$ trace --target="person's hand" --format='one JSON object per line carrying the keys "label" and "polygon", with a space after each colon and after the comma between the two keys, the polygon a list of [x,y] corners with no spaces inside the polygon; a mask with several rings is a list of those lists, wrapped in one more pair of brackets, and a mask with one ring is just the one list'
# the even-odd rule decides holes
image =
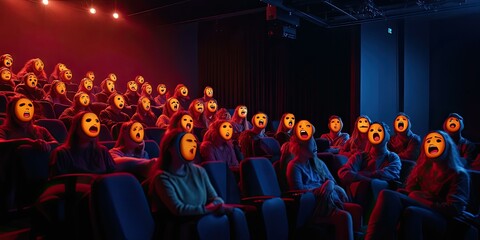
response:
{"label": "person's hand", "polygon": [[223,214],[224,210],[223,208],[223,204],[222,203],[218,204],[210,203],[205,206],[205,207],[207,211],[207,212],[212,213],[219,214]]}
{"label": "person's hand", "polygon": [[431,194],[421,191],[411,191],[408,196],[413,199],[427,206],[431,207],[433,203]]}
{"label": "person's hand", "polygon": [[40,150],[45,152],[49,152],[51,149],[51,147],[45,140],[41,139],[35,139],[33,143],[33,147],[34,147]]}

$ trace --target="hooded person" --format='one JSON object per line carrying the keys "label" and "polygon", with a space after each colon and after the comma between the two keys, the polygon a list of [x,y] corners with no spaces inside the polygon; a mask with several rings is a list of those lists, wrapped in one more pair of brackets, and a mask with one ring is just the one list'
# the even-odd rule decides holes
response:
{"label": "hooded person", "polygon": [[213,98],[213,88],[210,86],[206,86],[204,89],[203,94],[204,94],[202,98],[203,102],[207,102],[211,99]]}
{"label": "hooded person", "polygon": [[194,125],[194,127],[199,129],[203,129],[207,127],[205,120],[204,115],[205,108],[204,103],[201,99],[194,99],[190,104],[188,110],[193,119]]}
{"label": "hooded person", "polygon": [[119,94],[112,94],[109,98],[108,100],[109,106],[105,109],[100,112],[100,120],[102,124],[105,124],[110,130],[116,123],[126,122],[130,120],[130,118],[126,113],[122,112],[122,110],[125,106],[126,104],[123,95]]}
{"label": "hooded person", "polygon": [[274,137],[279,143],[281,147],[285,142],[289,141],[290,138],[292,134],[292,130],[295,124],[295,118],[294,114],[290,113],[284,113],[281,118],[280,123],[274,135]]}
{"label": "hooded person", "polygon": [[169,95],[167,91],[166,85],[161,83],[157,85],[157,92],[158,94],[154,99],[157,106],[163,107],[166,101],[169,97],[168,97]]}
{"label": "hooded person", "polygon": [[114,147],[109,151],[115,163],[116,167],[115,171],[132,173],[134,175],[141,181],[147,178],[151,167],[155,160],[151,159],[145,150],[144,131],[144,126],[139,122],[135,121],[123,122],[118,137]]}
{"label": "hooded person", "polygon": [[[381,191],[369,222],[365,239],[394,239],[398,236],[402,236],[402,239],[418,239],[419,235],[425,239],[454,239],[458,237],[458,230],[453,230],[455,220],[453,219],[463,215],[469,202],[470,184],[469,174],[464,168],[455,144],[447,133],[439,130],[429,132],[423,139],[420,156],[415,166],[407,178],[405,189],[400,189],[396,191],[388,190]],[[448,235],[449,232],[454,236]]]}
{"label": "hooded person", "polygon": [[54,69],[50,75],[48,81],[50,83],[51,83],[55,80],[59,80],[60,78],[60,72],[68,69],[68,67],[63,63],[57,63],[54,68]]}
{"label": "hooded person", "polygon": [[146,82],[141,85],[141,90],[140,97],[144,96],[148,98],[150,100],[151,104],[151,106],[156,106],[156,104],[153,95],[152,97],[153,88],[151,84],[147,82]]}
{"label": "hooded person", "polygon": [[359,204],[363,207],[365,219],[368,219],[370,213],[374,205],[379,192],[384,189],[389,187],[391,182],[400,180],[401,161],[397,154],[388,150],[387,146],[390,136],[388,126],[382,122],[374,122],[369,127],[367,133],[367,138],[371,146],[369,151],[358,152],[354,154],[348,159],[347,163],[338,170],[338,176],[340,180],[349,190],[354,202]]}
{"label": "hooded person", "polygon": [[230,121],[231,119],[231,115],[227,109],[225,108],[221,108],[216,112],[215,116],[215,120],[225,120]]}
{"label": "hooded person", "polygon": [[183,84],[177,84],[177,85],[174,91],[173,97],[177,99],[179,101],[181,108],[185,110],[188,109],[190,102],[189,91],[187,87]]}
{"label": "hooded person", "polygon": [[71,125],[67,139],[65,143],[56,148],[52,153],[50,163],[51,176],[55,176],[64,174],[81,173],[88,173],[103,174],[113,172],[115,169],[115,163],[106,147],[98,143],[98,136],[100,132],[100,121],[96,114],[82,110],[73,117]]}
{"label": "hooded person", "polygon": [[128,105],[133,105],[137,104],[140,95],[138,92],[139,85],[134,81],[131,81],[127,82],[127,89],[125,93],[123,95]]}
{"label": "hooded person", "polygon": [[137,75],[134,80],[137,84],[139,89],[140,88],[141,88],[145,82],[145,80],[143,76],[141,75]]}
{"label": "hooded person", "polygon": [[347,140],[345,144],[339,149],[339,154],[346,156],[347,158],[354,154],[358,152],[369,151],[369,145],[368,136],[367,132],[372,121],[367,115],[361,115],[356,118],[355,127],[351,135],[351,138]]}
{"label": "hooded person", "polygon": [[15,86],[15,82],[14,82],[12,73],[10,69],[5,67],[0,67],[0,82],[1,90],[4,91],[14,91]]}
{"label": "hooded person", "polygon": [[92,80],[88,78],[83,78],[79,83],[77,92],[84,92],[88,94],[92,103],[95,102],[96,102],[96,97],[94,93],[93,94],[94,85]]}
{"label": "hooded person", "polygon": [[51,102],[52,104],[56,104],[71,105],[72,101],[67,97],[66,92],[67,92],[65,83],[59,80],[55,80],[51,83],[51,87],[50,90],[45,96],[44,100]]}
{"label": "hooded person", "polygon": [[[75,95],[70,107],[65,109],[58,118],[58,119],[62,121],[68,130],[70,128],[73,117],[77,114],[82,111],[91,111],[90,107],[91,103],[90,99],[88,94],[83,92],[77,92]],[[58,81],[62,84],[63,82]]]}
{"label": "hooded person", "polygon": [[477,152],[475,144],[462,136],[462,132],[464,128],[464,124],[463,117],[456,113],[450,113],[447,118],[444,122],[443,126],[443,130],[450,136],[457,147],[457,149],[465,168],[470,168],[472,164],[476,157]]}
{"label": "hooded person", "polygon": [[170,123],[170,119],[174,113],[180,110],[180,106],[179,102],[176,98],[172,97],[168,99],[163,108],[162,114],[159,116],[156,122],[156,126],[161,128],[165,128],[166,129]]}
{"label": "hooded person", "polygon": [[411,127],[412,125],[409,116],[402,112],[397,114],[397,115],[393,123],[394,129],[395,134],[391,138],[387,145],[388,149],[396,153],[402,159],[407,160],[416,161],[420,153],[421,143],[421,138],[416,134],[412,132]]}
{"label": "hooded person", "polygon": [[33,73],[28,73],[23,75],[21,83],[20,83],[16,86],[14,91],[25,96],[29,99],[33,101],[43,100],[46,94],[45,93],[43,89],[38,87],[38,80],[35,74]]}
{"label": "hooded person", "polygon": [[168,126],[165,132],[177,130],[179,131],[183,131],[194,134],[193,131],[194,126],[193,119],[189,113],[188,111],[182,110],[178,110],[171,116],[169,125]]}
{"label": "hooded person", "polygon": [[151,103],[150,99],[146,96],[141,96],[138,101],[136,111],[133,115],[131,119],[137,121],[141,123],[146,127],[155,127],[156,125],[157,118],[151,108]]}
{"label": "hooded person", "polygon": [[207,127],[216,120],[215,117],[216,117],[216,113],[218,110],[218,104],[216,100],[212,98],[208,102],[204,102],[205,106],[205,109],[204,114]]}
{"label": "hooded person", "polygon": [[343,127],[343,123],[342,119],[338,116],[337,115],[333,115],[329,117],[329,124],[328,122],[329,133],[325,133],[320,136],[320,138],[327,139],[329,143],[329,149],[328,151],[336,154],[339,153],[340,148],[343,147],[343,146],[350,137],[351,136],[347,133],[343,133],[342,131]]}
{"label": "hooded person", "polygon": [[200,152],[202,157],[202,161],[223,161],[227,163],[230,168],[234,170],[234,172],[238,172],[239,168],[239,162],[236,156],[232,141],[233,131],[233,127],[231,123],[227,120],[218,120],[211,124],[205,135],[200,147]]}
{"label": "hooded person", "polygon": [[253,142],[261,138],[267,137],[266,132],[265,134],[265,129],[268,123],[268,116],[262,112],[258,112],[252,117],[251,121],[253,125],[253,129],[243,131],[240,135],[238,139],[239,146],[241,151],[244,158],[251,157],[255,157],[253,146]]}
{"label": "hooded person", "polygon": [[237,141],[239,136],[243,131],[251,129],[253,127],[251,122],[247,119],[248,113],[248,108],[244,105],[238,105],[235,109],[232,118],[231,122],[234,128],[234,132],[233,139]]}
{"label": "hooded person", "polygon": [[[250,239],[249,232],[244,214],[241,210],[224,205],[224,200],[217,194],[210,181],[207,173],[203,167],[193,163],[194,159],[197,154],[198,142],[196,138],[193,134],[181,131],[175,130],[165,135],[160,145],[160,157],[152,168],[151,175],[147,181],[148,189],[148,195],[152,200],[152,204],[151,208],[154,215],[166,223],[173,223],[172,218],[197,216],[199,217],[209,214],[213,214],[222,215],[228,212],[227,216],[231,226],[230,230],[233,234],[235,239]],[[184,225],[181,229],[185,229]]]}
{"label": "hooded person", "polygon": [[14,61],[14,60],[11,54],[2,54],[0,57],[0,68],[3,67],[4,67],[10,70],[11,74],[11,78],[12,80],[16,80],[17,78],[16,74],[14,73],[12,69]]}
{"label": "hooded person", "polygon": [[23,79],[24,76],[29,73],[33,73],[40,82],[45,83],[47,82],[47,75],[44,69],[44,64],[42,60],[38,58],[34,58],[27,61],[20,71],[16,74],[18,79]]}
{"label": "hooded person", "polygon": [[108,103],[108,100],[111,95],[115,93],[116,93],[115,86],[115,82],[108,78],[105,78],[101,83],[101,92],[100,92],[95,95],[98,102]]}

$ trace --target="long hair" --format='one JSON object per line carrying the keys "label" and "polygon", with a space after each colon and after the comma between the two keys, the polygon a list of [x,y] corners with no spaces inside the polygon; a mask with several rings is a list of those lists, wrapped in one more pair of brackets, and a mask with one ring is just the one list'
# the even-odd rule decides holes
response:
{"label": "long hair", "polygon": [[[15,129],[22,128],[26,127],[28,133],[32,134],[35,132],[34,129],[33,119],[26,124],[27,125],[20,124],[19,120],[16,118],[15,111],[15,106],[18,101],[23,98],[27,98],[26,96],[17,93],[10,98],[6,107],[6,118],[3,125],[6,126],[11,129]],[[36,109],[36,107],[34,103],[34,112]]]}
{"label": "long hair", "polygon": [[[441,130],[437,130],[435,131],[431,131],[427,134],[425,136],[422,142],[420,155],[415,166],[407,179],[406,183],[407,186],[412,185],[420,179],[430,169],[434,161],[445,166],[447,170],[443,172],[438,173],[437,175],[448,174],[448,172],[453,172],[457,173],[466,171],[463,166],[457,149],[451,137],[445,132]],[[441,156],[435,159],[428,158],[425,153],[425,149],[424,147],[427,135],[434,132],[439,133],[444,138],[445,142],[445,147],[444,151]],[[431,180],[429,179],[428,181],[433,181]]]}
{"label": "long hair", "polygon": [[[133,121],[123,122],[122,124],[119,131],[118,137],[117,139],[114,147],[117,148],[124,147],[125,145],[125,139],[130,138],[130,130],[133,124],[137,122],[132,120]],[[135,154],[139,154],[141,155],[143,148],[139,143],[137,148],[135,148]]]}
{"label": "long hair", "polygon": [[[181,124],[182,118],[184,115],[188,115],[191,116],[189,112],[184,110],[179,110],[176,112],[171,116],[169,124],[167,128],[167,131],[174,131],[172,130],[184,131],[184,130]],[[193,122],[192,124],[192,130],[193,128]]]}
{"label": "long hair", "polygon": [[243,130],[248,130],[252,127],[249,124],[248,119],[246,118],[241,118],[238,114],[239,109],[242,107],[246,107],[248,111],[248,108],[244,105],[238,105],[235,109],[232,118],[232,122],[235,123],[243,125]]}
{"label": "long hair", "polygon": [[89,105],[87,107],[83,106],[80,102],[80,98],[82,94],[87,94],[87,95],[89,94],[82,91],[80,91],[75,94],[73,99],[72,106],[73,110],[75,110],[75,112],[84,111],[91,111],[90,107],[91,105],[92,100],[90,99]]}
{"label": "long hair", "polygon": [[288,130],[284,123],[284,120],[288,113],[289,114],[293,114],[288,112],[286,113],[284,113],[281,117],[279,127],[278,125],[276,133],[284,132],[288,132],[289,130],[289,128]]}
{"label": "long hair", "polygon": [[[170,97],[172,98],[168,98],[163,108],[162,115],[164,115],[168,117],[170,119],[175,112],[171,109],[170,102],[173,100],[177,100],[178,102],[178,99],[174,97]],[[178,111],[180,110],[181,106],[180,101],[177,112]]]}
{"label": "long hair", "polygon": [[[187,133],[176,129],[173,130],[165,133],[159,145],[160,151],[159,157],[151,169],[150,176],[155,176],[158,171],[167,170],[169,169],[172,163],[173,158],[172,153],[170,150],[171,147],[176,147],[176,153],[180,155],[179,148],[179,142],[181,138]],[[176,146],[173,144],[177,144]]]}
{"label": "long hair", "polygon": [[[79,134],[78,128],[80,130],[82,122],[82,119],[85,114],[89,112],[90,111],[80,111],[73,117],[69,131],[67,138],[64,144],[62,145],[65,145],[70,148],[75,148],[81,144],[80,140],[83,139]],[[98,142],[98,137],[97,137],[90,139],[91,147],[93,148],[97,148]]]}
{"label": "long hair", "polygon": [[225,122],[230,122],[230,121],[222,119],[216,119],[208,128],[208,129],[204,135],[203,141],[209,141],[213,143],[215,145],[219,144],[217,143],[225,142],[233,147],[233,143],[232,142],[233,138],[228,141],[224,140],[220,135],[220,126]]}
{"label": "long hair", "polygon": [[[138,101],[137,103],[137,107],[136,112],[142,120],[143,119],[147,116],[151,118],[157,118],[151,109],[151,107],[150,107],[150,110],[148,111],[144,110],[142,106],[142,99],[145,98],[149,99],[149,100],[151,99],[147,97],[149,96],[141,96]],[[151,106],[152,106],[153,102],[151,100],[150,106]]]}

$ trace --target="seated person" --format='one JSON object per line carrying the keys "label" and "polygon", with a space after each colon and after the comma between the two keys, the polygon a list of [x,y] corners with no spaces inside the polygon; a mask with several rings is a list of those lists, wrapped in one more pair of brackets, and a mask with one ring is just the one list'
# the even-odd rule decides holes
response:
{"label": "seated person", "polygon": [[138,91],[138,84],[134,81],[129,81],[127,84],[127,90],[123,95],[128,105],[134,105],[138,102],[140,95],[137,91]]}
{"label": "seated person", "polygon": [[95,95],[96,99],[96,101],[100,102],[107,103],[109,98],[112,94],[116,93],[115,86],[115,82],[108,78],[106,79],[104,79],[101,83],[101,92],[100,92]]}
{"label": "seated person", "polygon": [[90,99],[88,95],[88,94],[81,92],[77,92],[74,97],[71,107],[65,109],[58,118],[58,119],[62,121],[68,130],[70,128],[73,117],[78,113],[82,111],[91,111],[90,108]]}
{"label": "seated person", "polygon": [[187,132],[189,133],[193,133],[193,128],[194,124],[193,123],[193,119],[189,113],[188,111],[183,110],[179,110],[174,113],[170,119],[170,123],[167,128],[166,132],[175,130]]}
{"label": "seated person", "polygon": [[38,80],[34,73],[26,73],[25,75],[24,73],[22,80],[15,88],[15,92],[23,95],[32,101],[43,100],[46,94],[45,93],[42,88],[37,87],[38,81]]}
{"label": "seated person", "polygon": [[204,102],[200,99],[194,99],[191,103],[188,109],[189,112],[193,119],[194,125],[194,127],[199,129],[203,129],[207,128],[206,123],[204,116]]}
{"label": "seated person", "polygon": [[141,181],[147,178],[150,169],[155,160],[150,159],[149,155],[145,150],[144,133],[144,129],[141,123],[134,121],[127,122],[124,122],[120,128],[119,135],[115,144],[114,148],[110,149],[109,151],[115,163],[116,167],[115,171],[122,172],[129,172],[136,176],[139,181]]}
{"label": "seated person", "polygon": [[2,68],[2,67],[6,68],[10,71],[11,75],[11,79],[12,81],[17,80],[17,76],[16,75],[13,71],[12,69],[14,61],[12,55],[7,53],[5,54],[0,55],[0,68]]}
{"label": "seated person", "polygon": [[370,212],[374,205],[379,192],[383,189],[389,187],[390,182],[399,180],[400,176],[401,163],[400,159],[396,153],[390,152],[387,148],[387,143],[390,137],[387,124],[382,123],[373,123],[368,130],[368,140],[372,146],[368,152],[358,152],[350,157],[347,163],[338,170],[338,176],[346,188],[355,203],[360,204],[364,210],[364,218],[368,219]]}
{"label": "seated person", "polygon": [[116,93],[110,96],[108,100],[109,106],[105,109],[100,112],[100,119],[101,123],[106,125],[109,129],[111,129],[113,125],[118,124],[116,123],[126,122],[130,120],[130,118],[126,113],[122,112],[122,110],[125,106],[125,101],[123,95]]}
{"label": "seated person", "polygon": [[[34,58],[29,60],[28,60],[22,68],[16,75],[18,79],[23,79],[25,75],[29,73],[33,73],[37,80],[43,83],[47,83],[47,75],[44,69],[44,64],[42,60],[38,58]],[[30,99],[33,100],[35,99]]]}
{"label": "seated person", "polygon": [[253,129],[243,131],[240,135],[238,140],[241,151],[244,158],[250,157],[254,157],[255,155],[254,151],[253,146],[254,141],[267,136],[265,132],[265,129],[268,123],[268,118],[266,114],[262,112],[257,112],[252,118],[251,122],[253,123]]}
{"label": "seated person", "polygon": [[51,87],[50,90],[45,96],[44,100],[51,102],[52,104],[56,104],[71,105],[72,101],[67,97],[66,92],[67,92],[66,88],[65,83],[59,80],[55,80],[51,83]]}
{"label": "seated person", "polygon": [[314,214],[314,223],[327,223],[335,225],[335,239],[354,239],[354,230],[359,231],[362,225],[361,221],[362,209],[359,204],[348,203],[348,196],[340,186],[336,184],[334,179],[327,167],[317,156],[315,141],[312,141],[315,129],[311,123],[305,120],[298,122],[295,128],[295,132],[290,139],[288,144],[293,158],[288,164],[286,174],[289,190],[297,190],[312,191],[316,197],[317,205]]}
{"label": "seated person", "polygon": [[174,113],[178,111],[180,108],[179,102],[176,98],[172,97],[168,99],[163,108],[162,114],[158,117],[156,124],[157,127],[163,128],[167,128],[170,122],[170,119]]}
{"label": "seated person", "polygon": [[84,92],[88,94],[91,102],[96,102],[96,97],[93,91],[94,86],[92,80],[88,78],[83,78],[79,83],[77,92]]}
{"label": "seated person", "polygon": [[232,118],[231,122],[234,128],[234,133],[233,137],[234,141],[238,140],[239,135],[244,131],[247,130],[251,129],[253,127],[251,123],[247,118],[248,112],[248,108],[244,105],[238,105],[235,109]]}
{"label": "seated person", "polygon": [[290,113],[284,113],[281,118],[280,123],[278,127],[274,136],[274,137],[279,143],[281,147],[285,142],[289,141],[290,138],[292,134],[292,130],[295,124],[295,118],[294,114]]}
{"label": "seated person", "polygon": [[444,122],[443,126],[443,130],[450,136],[456,145],[458,152],[463,163],[465,168],[470,168],[472,164],[476,157],[477,152],[475,144],[462,136],[462,131],[464,128],[464,124],[463,117],[456,113],[450,113],[447,118]]}
{"label": "seated person", "polygon": [[233,132],[233,128],[232,124],[228,121],[224,120],[218,120],[213,123],[210,126],[206,133],[205,133],[203,141],[200,146],[200,152],[202,157],[202,161],[222,161],[227,162],[228,166],[233,170],[238,173],[239,167],[239,163],[236,156],[233,145],[232,140]]}
{"label": "seated person", "polygon": [[174,91],[173,97],[177,99],[178,100],[180,105],[180,109],[187,110],[190,104],[190,100],[188,88],[183,84],[177,84]]}
{"label": "seated person", "polygon": [[196,137],[193,134],[179,131],[170,131],[162,140],[160,148],[160,157],[153,167],[148,182],[148,194],[152,200],[151,208],[154,215],[162,219],[165,224],[172,223],[172,220],[164,220],[170,216],[173,218],[184,218],[188,216],[202,216],[208,214],[217,214],[222,215],[229,211],[230,231],[237,236],[233,239],[249,239],[249,232],[244,214],[241,210],[233,208],[227,207],[224,203],[223,199],[218,196],[210,181],[205,169],[191,162],[195,159],[198,145]]}
{"label": "seated person", "polygon": [[54,68],[53,72],[50,75],[48,81],[48,83],[52,83],[55,80],[59,80],[60,78],[60,72],[64,70],[67,70],[68,68],[65,64],[61,63],[57,63]]}
{"label": "seated person", "polygon": [[460,216],[467,206],[469,199],[469,176],[463,166],[455,145],[449,135],[442,131],[432,131],[426,135],[421,146],[421,155],[407,180],[406,188],[398,191],[384,190],[380,193],[377,203],[374,208],[369,222],[365,239],[455,239],[455,237],[447,235],[449,228],[454,225],[451,218]]}
{"label": "seated person", "polygon": [[154,99],[157,107],[158,106],[163,107],[165,103],[168,98],[167,96],[168,96],[166,85],[161,83],[162,84],[158,84],[157,89],[158,94]]}
{"label": "seated person", "polygon": [[367,132],[370,126],[371,122],[370,118],[366,115],[361,115],[357,118],[355,126],[356,126],[351,135],[351,138],[347,140],[345,144],[339,149],[339,154],[346,156],[347,158],[359,152],[369,151],[369,145],[368,136]]}
{"label": "seated person", "polygon": [[328,126],[330,131],[321,135],[320,138],[327,139],[329,142],[329,146],[328,152],[331,152],[335,154],[339,153],[340,150],[346,142],[350,137],[348,133],[345,133],[341,132],[343,128],[343,123],[342,119],[338,116],[337,115],[333,115],[329,117],[329,121]]}
{"label": "seated person", "polygon": [[147,82],[146,82],[142,85],[141,86],[141,90],[140,97],[144,97],[143,96],[147,97],[150,101],[152,106],[156,106],[156,104],[153,96],[152,95],[153,89],[151,84]]}
{"label": "seated person", "polygon": [[204,111],[205,120],[207,128],[208,128],[209,125],[215,121],[216,113],[218,109],[218,104],[216,100],[212,98],[208,102],[204,102],[206,111]]}
{"label": "seated person", "polygon": [[1,85],[3,90],[14,91],[15,85],[15,83],[12,77],[12,73],[10,69],[6,67],[0,67],[0,85]]}
{"label": "seated person", "polygon": [[151,109],[151,102],[147,96],[141,96],[138,101],[137,104],[136,112],[132,117],[131,119],[137,121],[141,123],[146,127],[156,127],[156,124],[157,118]]}
{"label": "seated person", "polygon": [[388,149],[396,153],[402,159],[407,160],[416,161],[420,153],[421,141],[421,137],[411,131],[411,123],[410,118],[406,114],[402,112],[398,114],[393,123],[395,135],[391,137],[387,145]]}

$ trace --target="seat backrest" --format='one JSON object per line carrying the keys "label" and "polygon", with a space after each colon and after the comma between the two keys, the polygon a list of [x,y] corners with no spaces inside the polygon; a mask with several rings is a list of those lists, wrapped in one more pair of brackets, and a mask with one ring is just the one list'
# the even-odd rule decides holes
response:
{"label": "seat backrest", "polygon": [[99,136],[99,141],[112,141],[114,140],[109,128],[108,127],[107,125],[103,124],[101,124]]}
{"label": "seat backrest", "polygon": [[220,216],[212,214],[208,214],[200,218],[197,223],[197,231],[199,240],[217,239],[221,240],[225,240],[230,239],[230,233],[229,220],[226,215],[220,215]]}
{"label": "seat backrest", "polygon": [[37,101],[33,101],[36,103],[41,107],[40,111],[45,118],[52,119],[56,119],[56,117],[55,112],[53,108],[53,104],[50,102],[43,100],[39,100]]}
{"label": "seat backrest", "polygon": [[98,102],[93,102],[90,104],[90,108],[94,114],[95,113],[98,116],[100,116],[100,112],[108,107],[108,104],[103,102],[100,102],[96,101]]}
{"label": "seat backrest", "polygon": [[8,101],[7,96],[3,94],[0,94],[0,112],[4,113],[6,112],[6,108]]}
{"label": "seat backrest", "polygon": [[[404,186],[405,184],[407,179],[410,173],[413,169],[416,164],[416,162],[409,160],[403,160],[402,158],[401,162],[402,166],[401,165],[400,176],[400,181]],[[401,187],[403,187],[402,185]]]}
{"label": "seat backrest", "polygon": [[467,170],[469,174],[470,178],[470,194],[469,203],[467,206],[467,211],[471,213],[476,215],[480,213],[480,171],[471,170]]}
{"label": "seat backrest", "polygon": [[59,143],[63,143],[67,140],[68,132],[66,128],[64,123],[60,120],[58,119],[39,119],[35,121],[35,124],[46,128],[51,134]]}
{"label": "seat backrest", "polygon": [[146,139],[153,140],[159,144],[160,144],[161,140],[163,137],[165,133],[166,129],[161,128],[157,127],[146,127],[144,131],[145,131],[145,135]]}
{"label": "seat backrest", "polygon": [[239,189],[233,173],[229,168],[227,163],[223,161],[206,161],[201,163],[201,165],[206,171],[213,186],[217,193],[226,203],[231,204],[240,204],[240,199],[241,197]]}
{"label": "seat backrest", "polygon": [[281,197],[281,191],[278,183],[276,174],[272,164],[267,158],[263,157],[249,157],[241,161],[240,166],[240,180],[241,184],[242,192],[245,197],[262,196],[270,196]]}
{"label": "seat backrest", "polygon": [[58,103],[54,103],[56,104],[53,104],[53,106],[56,118],[59,118],[61,114],[62,114],[64,110],[70,107],[69,105],[62,104]]}
{"label": "seat backrest", "polygon": [[149,206],[141,185],[135,177],[128,173],[114,173],[101,176],[96,179],[92,186],[91,193],[91,198],[92,220],[95,230],[96,235],[103,239],[113,239],[117,240],[128,239],[153,239],[155,227],[154,219],[151,214]]}
{"label": "seat backrest", "polygon": [[159,156],[160,151],[159,146],[154,140],[145,140],[145,150],[149,155],[150,158],[158,158]]}
{"label": "seat backrest", "polygon": [[258,139],[254,141],[254,152],[255,156],[260,157],[267,157],[272,163],[279,160],[281,154],[279,142],[273,137],[264,137]]}

